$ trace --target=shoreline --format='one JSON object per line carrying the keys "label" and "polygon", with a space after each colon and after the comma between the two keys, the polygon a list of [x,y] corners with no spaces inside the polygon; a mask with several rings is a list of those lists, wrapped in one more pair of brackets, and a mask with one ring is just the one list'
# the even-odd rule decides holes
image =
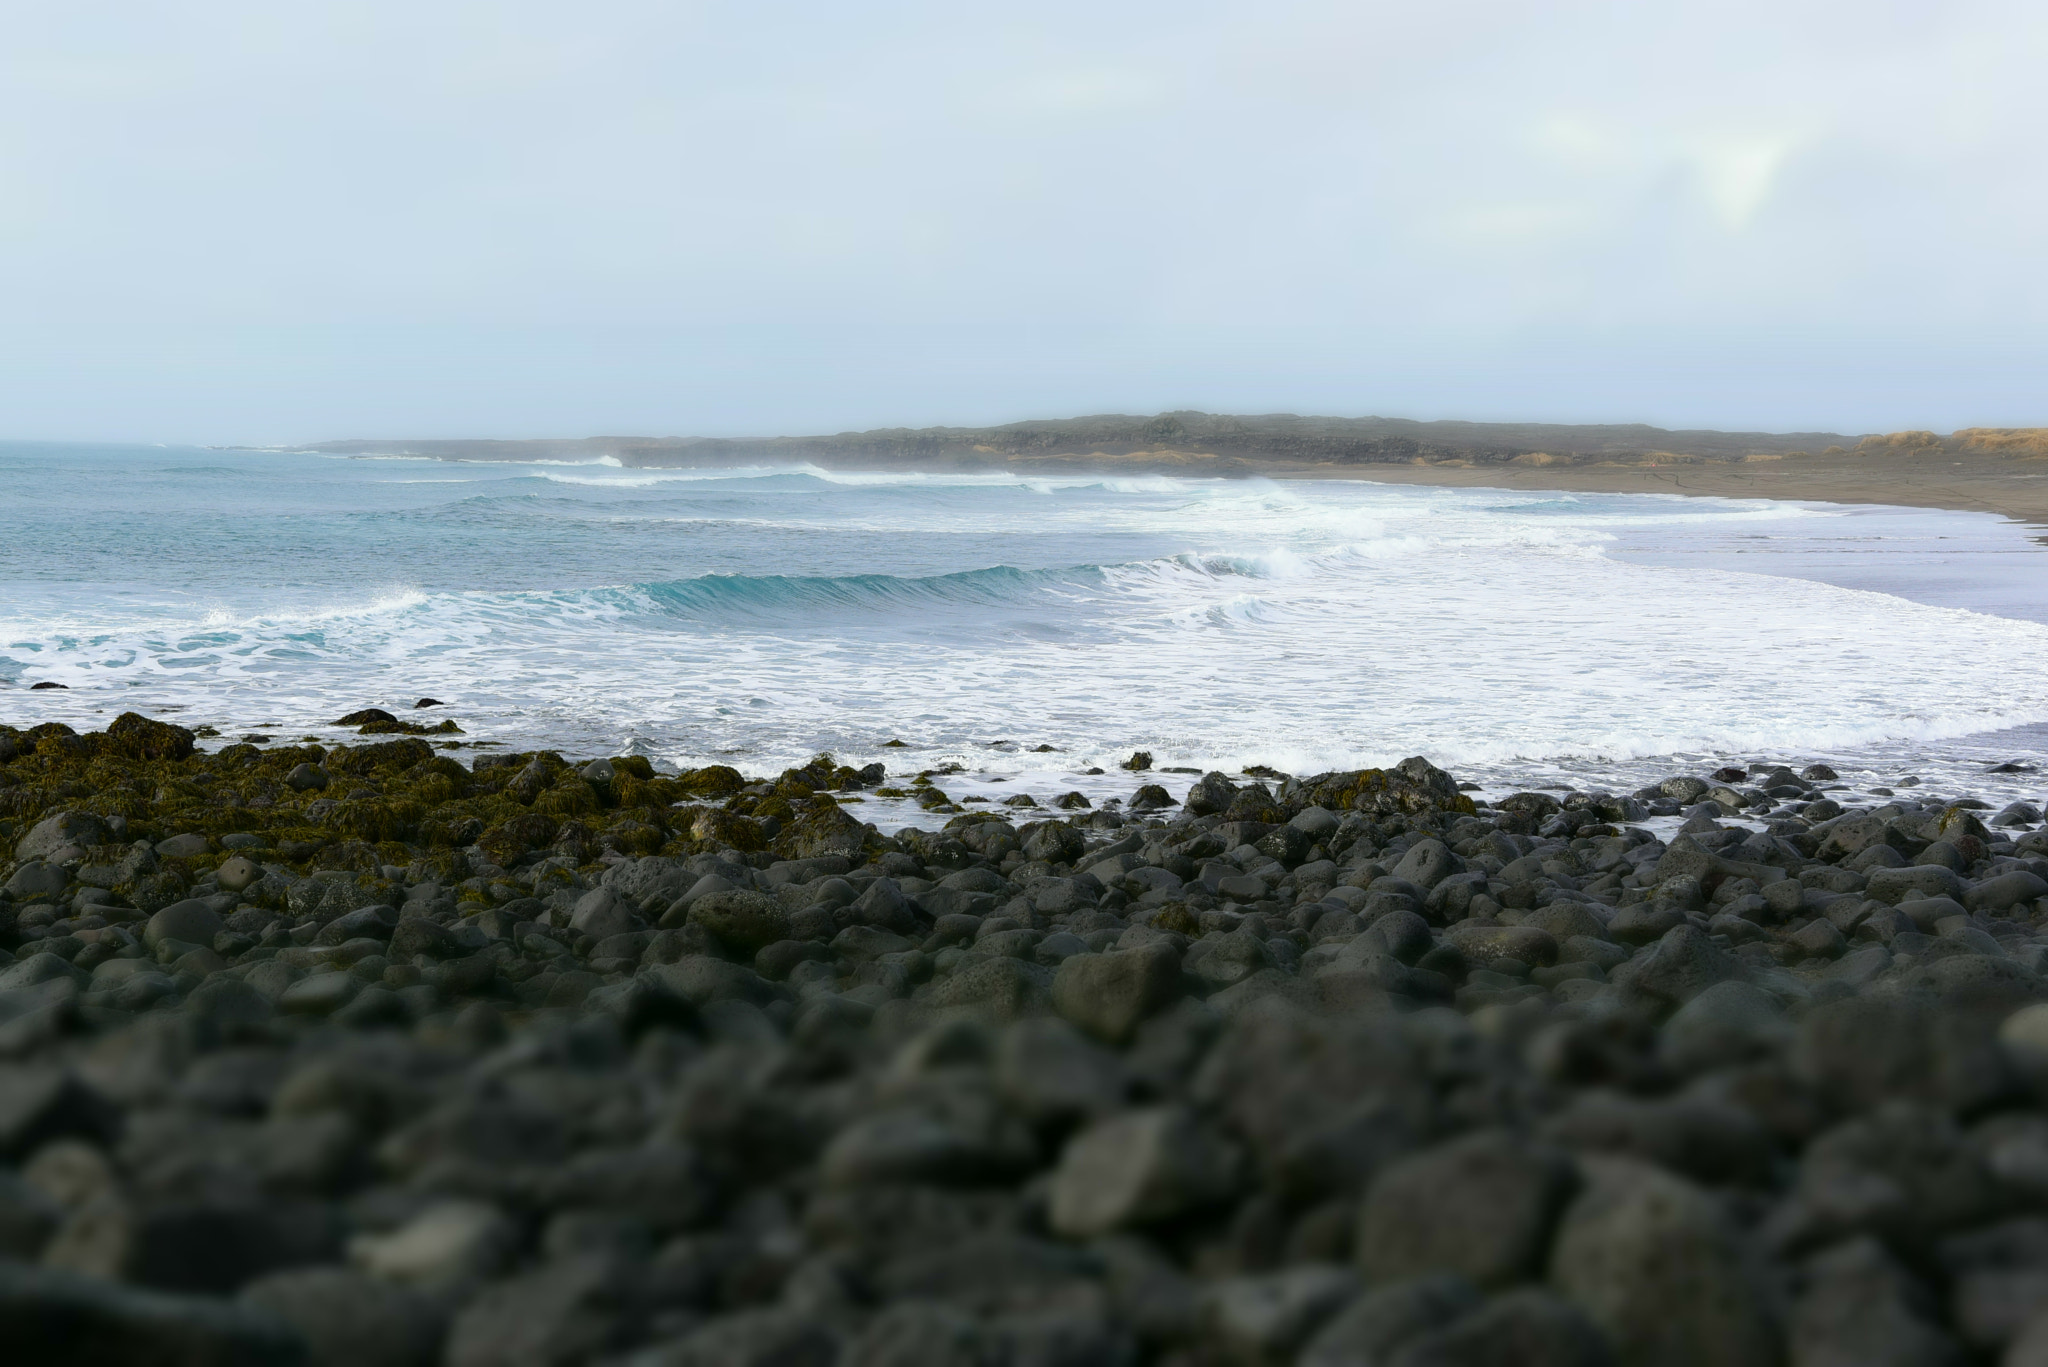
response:
{"label": "shoreline", "polygon": [[1990,513],[2048,531],[2048,465],[1984,458],[1936,463],[1935,458],[1854,456],[1841,458],[1795,455],[1776,460],[1727,463],[1457,466],[1446,464],[1354,468],[1304,467],[1267,471],[1271,478],[1357,479],[1394,484],[1482,487],[1586,493],[1651,494],[1894,506]]}
{"label": "shoreline", "polygon": [[[754,465],[638,460],[616,464],[622,470],[800,469],[808,465],[829,474],[1055,475],[1068,478],[1150,476],[1228,479],[1322,480],[1589,493],[1652,494],[1893,506],[1990,513],[2048,530],[2048,458],[1942,452],[1927,455],[1858,451],[1834,455],[1797,452],[1730,459],[1706,457],[1630,460],[1553,459],[1474,462],[1456,459],[1344,464],[1274,461],[1205,452],[1151,450],[984,457],[964,460],[831,462],[828,457],[801,457]],[[424,455],[410,457],[453,464],[558,464],[536,456]],[[385,456],[315,448],[276,448],[281,455],[305,452],[351,459],[381,459]]]}
{"label": "shoreline", "polygon": [[[1204,774],[1179,803],[1129,772],[1130,799],[1090,810],[964,811],[939,832],[864,827],[840,797],[946,779],[816,765],[754,778],[716,767],[663,778],[639,761],[508,754],[459,765],[418,738],[196,752],[191,731],[128,713],[100,733],[0,730],[0,1094],[7,1098],[9,1316],[50,1316],[135,1352],[170,1331],[208,1362],[370,1361],[467,1367],[572,1337],[655,1362],[879,1361],[933,1340],[1009,1360],[1054,1333],[1069,1362],[1352,1361],[1387,1347],[1391,1321],[1421,1359],[1586,1361],[1679,1331],[1727,1346],[1726,1361],[1775,1361],[1788,1335],[1846,1361],[1871,1359],[1898,1324],[1869,1314],[1873,1260],[1919,1336],[1985,1347],[2048,1334],[2048,1303],[1980,1322],[1978,1277],[2014,1273],[1965,1261],[1936,1280],[1885,1248],[2006,1249],[2014,1211],[2038,1208],[2048,1109],[2048,830],[2037,807],[1937,802],[1762,763],[1670,776],[1634,792],[1514,793],[1480,805],[1428,761],[1305,777]],[[1844,1182],[1897,1184],[1899,1201],[1843,1205]]]}
{"label": "shoreline", "polygon": [[1385,482],[1800,499],[1993,512],[2034,524],[2048,524],[2048,428],[1961,428],[1945,436],[1921,430],[1868,435],[1671,430],[1638,424],[1483,423],[1272,414],[1243,417],[1185,411],[1145,416],[1111,414],[980,427],[891,428],[829,435],[734,438],[610,436],[573,439],[337,441],[298,448],[312,453],[517,463],[607,461],[629,468],[662,469],[813,465],[833,472],[1124,473],[1381,480]]}

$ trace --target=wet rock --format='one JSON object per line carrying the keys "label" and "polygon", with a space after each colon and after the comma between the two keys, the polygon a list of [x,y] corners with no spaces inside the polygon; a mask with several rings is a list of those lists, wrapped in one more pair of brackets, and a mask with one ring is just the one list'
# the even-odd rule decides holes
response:
{"label": "wet rock", "polygon": [[642,975],[660,990],[687,1002],[700,1011],[716,1003],[730,1001],[763,1002],[774,998],[774,988],[749,968],[700,954],[684,956],[669,964],[657,964],[641,970]]}
{"label": "wet rock", "polygon": [[847,906],[841,920],[854,924],[875,926],[900,934],[911,935],[918,927],[919,923],[916,911],[896,880],[884,877],[876,879]]}
{"label": "wet rock", "polygon": [[2025,1006],[2005,1019],[1998,1028],[1997,1041],[2016,1072],[2034,1086],[2037,1092],[2048,1091],[2048,1003]]}
{"label": "wet rock", "polygon": [[1606,927],[1609,938],[1621,944],[1638,946],[1652,944],[1686,921],[1684,913],[1675,906],[1640,903],[1619,909]]}
{"label": "wet rock", "polygon": [[633,1336],[638,1320],[629,1284],[613,1261],[600,1255],[583,1255],[486,1287],[460,1311],[450,1327],[443,1360],[450,1367],[550,1367],[556,1364],[583,1361],[624,1345]]}
{"label": "wet rock", "polygon": [[1337,814],[1319,806],[1309,806],[1291,818],[1287,825],[1321,842],[1336,833],[1341,823]]}
{"label": "wet rock", "polygon": [[33,861],[60,863],[81,858],[89,848],[109,842],[110,835],[104,820],[87,812],[65,811],[40,821],[15,843],[15,860],[24,864]]}
{"label": "wet rock", "polygon": [[1791,1198],[1772,1215],[1766,1235],[1780,1248],[1798,1253],[1866,1232],[1909,1245],[1986,1219],[1997,1203],[1996,1188],[1983,1162],[1944,1113],[1903,1101],[1890,1101],[1866,1115],[1842,1123],[1814,1139],[1805,1150]]}
{"label": "wet rock", "polygon": [[1412,1149],[1429,1122],[1430,1106],[1423,1064],[1411,1039],[1386,1015],[1372,1015],[1340,1021],[1322,1021],[1271,1002],[1242,1014],[1205,1058],[1192,1086],[1193,1097],[1214,1109],[1236,1135],[1244,1138],[1268,1184],[1299,1201],[1356,1193],[1389,1162]]}
{"label": "wet rock", "polygon": [[279,1273],[254,1282],[240,1293],[239,1302],[290,1326],[306,1344],[308,1367],[351,1367],[372,1363],[394,1367],[425,1367],[437,1358],[442,1331],[442,1317],[430,1303],[404,1289],[383,1284],[346,1268],[330,1267]]}
{"label": "wet rock", "polygon": [[1728,955],[1716,948],[1707,934],[1692,924],[1682,924],[1667,932],[1654,946],[1614,970],[1609,977],[1625,995],[1646,1000],[1666,1010],[1681,1006],[1714,984],[1737,976],[1738,967]]}
{"label": "wet rock", "polygon": [[1935,897],[1948,897],[1960,902],[1969,895],[1968,885],[1951,869],[1941,864],[1926,864],[1894,868],[1880,868],[1871,872],[1864,892],[1871,899],[1896,905],[1904,901]]}
{"label": "wet rock", "polygon": [[105,1097],[67,1070],[45,1065],[0,1065],[0,1159],[17,1163],[50,1141],[73,1137],[105,1142],[119,1133],[120,1113]]}
{"label": "wet rock", "polygon": [[1963,901],[1970,909],[1995,914],[2002,914],[2048,895],[2048,880],[2028,870],[2014,870],[1982,880],[1970,889]]}
{"label": "wet rock", "polygon": [[1692,1184],[1645,1163],[1603,1157],[1585,1163],[1585,1186],[1564,1214],[1551,1258],[1550,1279],[1603,1330],[1620,1364],[1717,1367],[1770,1362],[1776,1355],[1776,1330],[1766,1312],[1767,1290],[1731,1222],[1711,1196]]}
{"label": "wet rock", "polygon": [[1445,937],[1471,960],[1482,962],[1503,958],[1514,959],[1532,966],[1547,966],[1557,962],[1558,946],[1549,933],[1534,926],[1490,926],[1468,921],[1451,927]]}
{"label": "wet rock", "polygon": [[2023,1217],[1944,1239],[1938,1249],[1939,1262],[1950,1279],[1951,1319],[1966,1344],[1981,1351],[2001,1349],[2023,1334],[2029,1323],[2048,1309],[2048,1222],[2036,1217]]}
{"label": "wet rock", "polygon": [[[635,1367],[832,1367],[841,1361],[839,1335],[828,1326],[798,1312],[777,1307],[743,1311],[718,1317],[676,1341],[637,1353],[629,1360]],[[892,1353],[944,1351],[958,1340],[931,1334],[910,1334],[872,1340],[865,1351],[872,1353],[885,1344]],[[979,1345],[986,1336],[970,1326],[965,1342]],[[869,1358],[873,1361],[919,1362],[931,1359],[904,1357]]]}
{"label": "wet rock", "polygon": [[297,1202],[189,1201],[142,1204],[107,1196],[73,1212],[46,1249],[43,1257],[50,1266],[172,1291],[225,1294],[264,1274],[281,1269],[328,1261],[339,1249],[332,1213],[317,1205]]}
{"label": "wet rock", "polygon": [[1205,937],[1190,947],[1182,962],[1183,970],[1214,987],[1230,987],[1274,965],[1265,942],[1247,930],[1241,930],[1214,938]]}
{"label": "wet rock", "polygon": [[1586,1091],[1541,1123],[1538,1134],[1558,1147],[1582,1154],[1630,1155],[1704,1181],[1761,1185],[1769,1180],[1779,1153],[1771,1135],[1747,1110],[1703,1096],[1639,1097],[1613,1091]]}
{"label": "wet rock", "polygon": [[1513,1364],[1517,1367],[1611,1367],[1616,1361],[1597,1329],[1577,1307],[1545,1291],[1530,1289],[1507,1293],[1444,1328],[1428,1331],[1410,1339],[1388,1359],[1390,1367],[1490,1367],[1494,1364]]}
{"label": "wet rock", "polygon": [[1027,859],[1051,864],[1070,863],[1080,858],[1086,852],[1086,841],[1081,832],[1063,822],[1048,821],[1041,823],[1035,823],[1020,830],[1020,835],[1029,830],[1023,844],[1023,851]]}
{"label": "wet rock", "polygon": [[979,1319],[953,1307],[923,1302],[904,1302],[886,1307],[852,1339],[840,1361],[844,1367],[896,1367],[900,1364],[914,1364],[918,1367],[976,1367],[992,1358],[995,1349],[990,1332]]}
{"label": "wet rock", "polygon": [[1063,1020],[1047,1018],[1018,1022],[1004,1030],[996,1048],[994,1073],[997,1090],[1009,1104],[1030,1121],[1040,1124],[1068,1122],[1108,1114],[1123,1105],[1131,1084],[1121,1058],[1089,1040]]}
{"label": "wet rock", "polygon": [[1235,1359],[1252,1364],[1292,1362],[1295,1350],[1360,1292],[1356,1272],[1346,1267],[1310,1264],[1267,1274],[1229,1278],[1211,1287],[1205,1298],[1205,1320],[1210,1338]]}
{"label": "wet rock", "polygon": [[531,1199],[543,1208],[576,1211],[587,1215],[629,1218],[662,1234],[701,1226],[716,1209],[722,1199],[718,1177],[688,1146],[652,1140],[631,1146],[586,1148],[563,1163],[540,1172],[529,1189]]}
{"label": "wet rock", "polygon": [[571,909],[569,929],[576,934],[600,941],[631,932],[640,924],[640,919],[632,906],[610,890],[599,888],[583,895]]}
{"label": "wet rock", "polygon": [[471,948],[448,928],[425,916],[408,915],[401,917],[391,931],[389,953],[395,961],[406,961],[421,953],[437,959],[462,958]]}
{"label": "wet rock", "polygon": [[70,882],[70,875],[61,867],[37,860],[22,863],[0,888],[9,897],[19,902],[29,902],[57,896]]}
{"label": "wet rock", "polygon": [[820,1177],[828,1185],[844,1187],[896,1182],[973,1183],[1004,1180],[1030,1167],[1036,1147],[1021,1126],[986,1098],[965,1091],[934,1099],[937,1104],[908,1105],[861,1118],[838,1133],[820,1158]]}
{"label": "wet rock", "polygon": [[194,833],[183,833],[158,841],[154,848],[157,854],[166,858],[189,859],[207,854],[211,848],[206,836]]}
{"label": "wet rock", "polygon": [[1780,1049],[1792,1038],[1793,1030],[1777,1000],[1756,986],[1736,981],[1725,981],[1705,988],[1673,1014],[1660,1031],[1660,1051],[1672,1067],[1687,1073],[1741,1062]]}
{"label": "wet rock", "polygon": [[222,862],[216,872],[216,877],[220,885],[225,891],[239,893],[245,891],[264,877],[264,871],[253,861],[241,855],[235,855]]}
{"label": "wet rock", "polygon": [[1803,1270],[1803,1286],[1791,1310],[1789,1329],[1790,1357],[1796,1367],[1959,1367],[1966,1360],[1960,1345],[1937,1324],[1931,1296],[1875,1239],[1859,1238],[1814,1256]]}
{"label": "wet rock", "polygon": [[387,1170],[402,1177],[426,1174],[446,1166],[475,1163],[494,1166],[547,1165],[560,1163],[568,1147],[568,1117],[515,1097],[456,1093],[387,1136],[376,1149],[377,1160]]}
{"label": "wet rock", "polygon": [[349,1004],[363,988],[362,982],[350,973],[338,971],[327,971],[312,974],[291,984],[277,999],[277,1009],[286,1013],[317,1016],[331,1015]]}
{"label": "wet rock", "polygon": [[463,1287],[484,1281],[502,1269],[517,1249],[518,1233],[509,1219],[494,1206],[476,1201],[445,1201],[429,1207],[404,1225],[387,1233],[358,1235],[347,1247],[350,1261],[371,1276],[400,1285],[429,1290]]}
{"label": "wet rock", "polygon": [[188,899],[163,908],[150,917],[143,935],[144,944],[153,948],[166,939],[197,945],[209,945],[222,928],[221,918],[204,899]]}
{"label": "wet rock", "polygon": [[1426,838],[1412,846],[1390,870],[1391,875],[1411,882],[1426,891],[1433,888],[1446,877],[1463,871],[1463,860],[1454,854],[1441,841]]}
{"label": "wet rock", "polygon": [[1191,815],[1200,816],[1223,813],[1237,796],[1237,790],[1222,773],[1212,771],[1192,785],[1184,801],[1185,808]]}
{"label": "wet rock", "polygon": [[1056,1309],[1094,1303],[1100,1290],[1101,1260],[1091,1253],[1011,1232],[976,1232],[941,1243],[920,1242],[904,1246],[874,1269],[870,1282],[875,1292],[886,1299],[942,1301],[979,1314]]}
{"label": "wet rock", "polygon": [[1235,1150],[1188,1111],[1173,1107],[1157,1107],[1123,1113],[1091,1125],[1068,1142],[1052,1178],[1049,1219],[1054,1230],[1066,1236],[1085,1238],[1165,1219],[1224,1199],[1237,1187],[1239,1164]]}
{"label": "wet rock", "polygon": [[1812,1010],[1801,1023],[1790,1058],[1795,1069],[1842,1110],[1863,1110],[1890,1100],[1918,1100],[1953,1109],[1972,1109],[2001,1094],[2010,1077],[1988,1022],[1944,1012],[1916,997],[1893,998],[1857,998],[1829,1003]]}
{"label": "wet rock", "polygon": [[1504,1131],[1484,1131],[1445,1143],[1394,1163],[1373,1182],[1361,1210],[1355,1242],[1360,1269],[1372,1283],[1435,1273],[1455,1274],[1483,1287],[1506,1285],[1534,1274],[1543,1256],[1554,1223],[1572,1188],[1571,1166],[1558,1154]]}
{"label": "wet rock", "polygon": [[1392,1362],[1399,1347],[1467,1315],[1482,1303],[1481,1295],[1470,1283],[1453,1276],[1433,1276],[1391,1282],[1371,1288],[1330,1319],[1309,1341],[1298,1359],[1299,1367],[1345,1367]]}
{"label": "wet rock", "polygon": [[338,946],[361,939],[388,940],[397,921],[397,912],[389,905],[371,904],[343,913],[321,927],[314,940],[317,945]]}
{"label": "wet rock", "polygon": [[0,1338],[13,1358],[24,1363],[117,1363],[127,1367],[300,1367],[308,1361],[303,1340],[287,1324],[262,1311],[209,1298],[167,1295],[134,1289],[55,1270],[0,1262]]}
{"label": "wet rock", "polygon": [[41,1187],[11,1172],[0,1171],[0,1260],[35,1262],[63,1218],[64,1207]]}
{"label": "wet rock", "polygon": [[1054,980],[1053,970],[1004,956],[977,963],[932,986],[928,1004],[939,1009],[956,1008],[972,1010],[999,1021],[1013,1020],[1045,1010]]}
{"label": "wet rock", "polygon": [[713,893],[692,903],[689,910],[689,921],[736,950],[750,955],[778,940],[791,938],[789,914],[774,900],[762,894],[745,891]]}

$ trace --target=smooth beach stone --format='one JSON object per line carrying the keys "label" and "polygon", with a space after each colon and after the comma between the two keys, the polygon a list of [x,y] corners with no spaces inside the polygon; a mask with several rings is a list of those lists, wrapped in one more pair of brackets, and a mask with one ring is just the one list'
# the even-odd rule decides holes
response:
{"label": "smooth beach stone", "polygon": [[222,928],[221,918],[203,899],[188,899],[164,908],[153,915],[144,930],[143,942],[151,948],[166,940],[175,940],[197,945],[209,945]]}
{"label": "smooth beach stone", "polygon": [[2,889],[7,896],[22,903],[56,896],[70,883],[70,877],[63,868],[37,860],[24,863],[13,872]]}
{"label": "smooth beach stone", "polygon": [[1153,1108],[1125,1113],[1097,1123],[1070,1139],[1052,1178],[1049,1221],[1056,1231],[1070,1237],[1088,1237],[1168,1218],[1224,1198],[1237,1187],[1239,1155],[1190,1113],[1177,1108]]}
{"label": "smooth beach stone", "polygon": [[1545,1250],[1552,1227],[1569,1194],[1573,1179],[1571,1167],[1561,1155],[1501,1131],[1480,1131],[1400,1161],[1377,1176],[1361,1209],[1355,1244],[1361,1270],[1371,1282],[1436,1273],[1453,1273],[1483,1287],[1510,1283],[1528,1274]]}
{"label": "smooth beach stone", "polygon": [[250,859],[237,855],[224,861],[215,873],[220,885],[226,891],[240,893],[264,877],[263,870]]}
{"label": "smooth beach stone", "polygon": [[68,811],[43,819],[15,843],[15,859],[23,863],[41,860],[63,863],[81,858],[88,848],[106,843],[110,834],[107,823],[91,813]]}
{"label": "smooth beach stone", "polygon": [[1061,961],[1051,987],[1052,1004],[1059,1014],[1096,1038],[1116,1044],[1128,1039],[1143,1019],[1168,1004],[1178,990],[1181,956],[1170,944],[1158,943],[1104,953],[1072,954]]}
{"label": "smooth beach stone", "polygon": [[288,1013],[312,1015],[329,1015],[348,1004],[362,988],[362,983],[348,972],[327,971],[313,974],[292,984],[277,998],[277,1009]]}

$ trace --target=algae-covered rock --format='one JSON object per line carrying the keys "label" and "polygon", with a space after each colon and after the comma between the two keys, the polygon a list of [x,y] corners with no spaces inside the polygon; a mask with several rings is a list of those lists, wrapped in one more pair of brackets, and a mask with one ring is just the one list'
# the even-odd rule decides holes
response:
{"label": "algae-covered rock", "polygon": [[589,815],[599,810],[601,805],[591,786],[579,777],[571,776],[536,794],[532,807],[537,814],[560,820]]}
{"label": "algae-covered rock", "polygon": [[723,765],[712,765],[701,768],[683,771],[675,780],[685,792],[698,796],[723,798],[737,792],[745,786],[746,781],[738,771]]}
{"label": "algae-covered rock", "polygon": [[775,900],[760,893],[742,890],[714,893],[691,903],[688,915],[689,923],[699,926],[722,942],[751,955],[767,945],[790,937],[790,915]]}
{"label": "algae-covered rock", "polygon": [[182,760],[194,753],[195,733],[185,728],[146,718],[132,712],[120,714],[107,728],[108,748],[130,759],[143,760]]}
{"label": "algae-covered rock", "polygon": [[331,772],[354,775],[368,775],[376,772],[409,769],[435,758],[432,749],[425,741],[409,737],[404,739],[357,746],[335,746],[327,755],[326,766]]}
{"label": "algae-covered rock", "polygon": [[755,852],[767,849],[768,837],[760,822],[750,817],[716,808],[699,808],[691,815],[689,829],[693,838],[744,852]]}
{"label": "algae-covered rock", "polygon": [[775,852],[784,859],[806,859],[829,855],[844,855],[850,858],[861,858],[878,838],[875,832],[828,799],[820,799],[793,813],[791,820],[774,841]]}

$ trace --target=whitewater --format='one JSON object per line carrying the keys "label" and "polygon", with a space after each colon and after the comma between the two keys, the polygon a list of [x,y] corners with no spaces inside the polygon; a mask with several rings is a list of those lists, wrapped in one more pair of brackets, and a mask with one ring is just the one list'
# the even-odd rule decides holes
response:
{"label": "whitewater", "polygon": [[1129,794],[1119,760],[1146,749],[1160,770],[1329,769],[1424,756],[1486,786],[1620,786],[1729,759],[1828,762],[1873,783],[1906,781],[2040,797],[2037,775],[1986,770],[2038,758],[2048,732],[2048,555],[2027,529],[1991,515],[1798,503],[1289,481],[831,473],[814,469],[673,470],[347,458],[306,453],[0,444],[0,721],[98,726],[125,709],[281,740],[353,738],[331,722],[352,709],[440,698],[467,746],[642,754],[667,767],[717,762],[768,772],[821,751],[902,772],[957,764],[954,795]]}

